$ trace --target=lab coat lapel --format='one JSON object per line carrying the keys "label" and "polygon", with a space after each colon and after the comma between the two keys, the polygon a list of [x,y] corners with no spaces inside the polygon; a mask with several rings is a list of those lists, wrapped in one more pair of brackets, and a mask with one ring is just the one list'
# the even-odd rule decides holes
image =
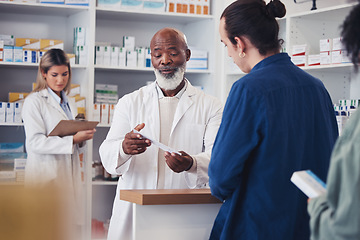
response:
{"label": "lab coat lapel", "polygon": [[179,122],[183,116],[191,106],[193,103],[192,97],[195,93],[193,87],[188,80],[188,84],[187,88],[181,97],[178,104],[175,114],[174,118],[170,135],[171,136],[174,130]]}
{"label": "lab coat lapel", "polygon": [[61,113],[64,118],[64,119],[68,119],[67,115],[65,113],[61,107],[52,96],[50,96],[47,89],[42,89],[44,90],[41,90],[42,97],[45,98],[48,104]]}
{"label": "lab coat lapel", "polygon": [[143,106],[145,109],[145,116],[143,116],[143,119],[146,119],[145,125],[144,129],[148,129],[146,131],[151,133],[149,135],[154,137],[154,139],[158,141],[160,137],[160,127],[159,106],[159,99],[158,94],[156,89],[156,85],[155,80],[153,83],[146,87],[145,92],[145,94],[143,100]]}

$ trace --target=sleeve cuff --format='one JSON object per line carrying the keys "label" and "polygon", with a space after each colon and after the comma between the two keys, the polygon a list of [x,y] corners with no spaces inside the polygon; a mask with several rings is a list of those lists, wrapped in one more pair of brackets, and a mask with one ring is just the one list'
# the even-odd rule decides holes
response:
{"label": "sleeve cuff", "polygon": [[119,167],[129,160],[131,157],[131,155],[126,154],[123,149],[122,146],[122,141],[120,144],[118,163],[118,167]]}
{"label": "sleeve cuff", "polygon": [[192,173],[196,173],[197,169],[197,163],[196,158],[192,156],[193,162],[193,163],[190,169],[185,172]]}

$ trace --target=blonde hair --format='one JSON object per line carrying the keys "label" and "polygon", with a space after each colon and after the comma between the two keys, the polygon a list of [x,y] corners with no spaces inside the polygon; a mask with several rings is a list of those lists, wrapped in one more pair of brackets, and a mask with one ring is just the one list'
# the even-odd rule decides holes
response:
{"label": "blonde hair", "polygon": [[64,89],[63,89],[66,94],[69,94],[71,87],[70,89],[71,83],[71,71],[70,62],[66,54],[63,50],[59,49],[50,49],[42,56],[38,69],[37,77],[36,82],[36,86],[33,91],[33,92],[37,92],[47,88],[47,84],[46,79],[45,80],[42,73],[47,73],[51,67],[64,65],[68,67],[69,77],[68,83],[67,84]]}

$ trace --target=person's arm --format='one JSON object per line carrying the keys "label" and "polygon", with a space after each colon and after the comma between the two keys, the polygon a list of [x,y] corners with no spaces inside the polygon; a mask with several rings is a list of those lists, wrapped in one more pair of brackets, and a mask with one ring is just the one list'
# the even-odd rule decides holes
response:
{"label": "person's arm", "polygon": [[41,100],[33,96],[29,96],[25,101],[22,110],[22,116],[24,123],[25,132],[27,145],[27,148],[33,152],[39,154],[73,154],[73,136],[57,137],[59,136],[47,136],[46,128],[44,121],[49,120],[53,116],[42,116],[41,111],[41,104],[42,106]]}
{"label": "person's arm", "polygon": [[231,90],[225,107],[221,125],[215,141],[209,166],[209,182],[212,194],[221,200],[227,199],[240,184],[241,186],[243,179],[243,171],[246,164],[251,159],[251,155],[254,151],[262,139],[263,129],[265,118],[265,109],[263,104],[262,96],[257,96],[242,87],[241,84],[235,84]]}
{"label": "person's arm", "polygon": [[[359,239],[360,233],[360,209],[359,205],[360,201],[360,163],[359,158],[360,154],[359,145],[360,140],[359,131],[353,133],[354,138],[346,139],[345,131],[336,144],[331,159],[331,164],[327,181],[327,195],[316,198],[310,200],[308,206],[308,210],[310,217],[310,226],[313,240],[322,239],[332,240],[341,239],[354,240]],[[355,131],[353,127],[350,131]],[[359,120],[359,118],[354,120]]]}

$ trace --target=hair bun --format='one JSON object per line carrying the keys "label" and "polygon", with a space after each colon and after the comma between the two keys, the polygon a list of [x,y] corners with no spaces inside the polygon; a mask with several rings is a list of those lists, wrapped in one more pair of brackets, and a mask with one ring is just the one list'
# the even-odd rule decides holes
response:
{"label": "hair bun", "polygon": [[269,15],[275,18],[280,18],[284,17],[286,13],[286,9],[284,4],[279,0],[271,0],[266,6],[267,12],[268,10]]}

